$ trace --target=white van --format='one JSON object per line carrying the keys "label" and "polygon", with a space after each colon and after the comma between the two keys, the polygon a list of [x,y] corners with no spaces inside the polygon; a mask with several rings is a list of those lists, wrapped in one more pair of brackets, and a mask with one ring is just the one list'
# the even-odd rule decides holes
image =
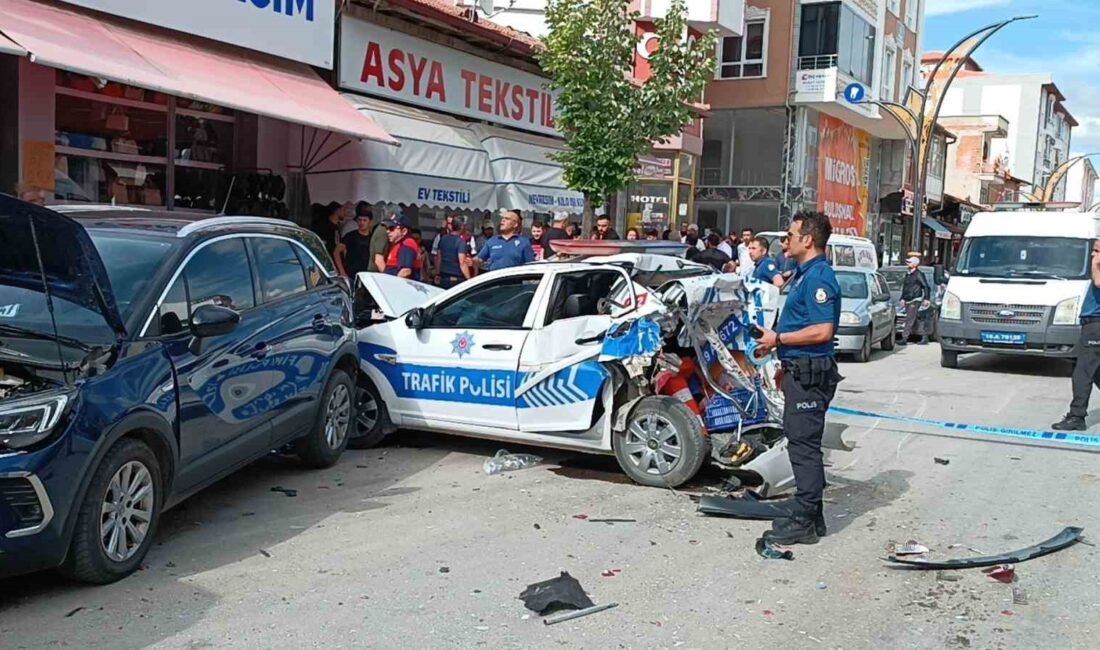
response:
{"label": "white van", "polygon": [[[879,266],[878,256],[873,242],[869,239],[856,236],[833,234],[829,239],[826,249],[827,257],[833,266],[860,267],[877,270]],[[786,235],[785,231],[769,231],[756,234],[769,241],[769,254],[773,257],[778,259],[781,251],[781,238]]]}
{"label": "white van", "polygon": [[1067,358],[1074,358],[1080,330],[1079,317],[1082,301],[1090,279],[1091,242],[1100,235],[1100,214],[1030,210],[979,213],[974,216],[966,231],[954,272],[949,279],[938,322],[941,341],[941,366],[957,368],[959,354],[975,352]]}

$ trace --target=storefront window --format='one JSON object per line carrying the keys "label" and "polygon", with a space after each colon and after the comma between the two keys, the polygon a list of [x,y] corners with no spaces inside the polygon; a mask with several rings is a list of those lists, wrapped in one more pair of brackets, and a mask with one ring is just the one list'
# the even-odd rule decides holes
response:
{"label": "storefront window", "polygon": [[673,184],[671,182],[641,181],[629,189],[627,197],[626,224],[627,229],[636,228],[643,231],[652,229],[661,232],[669,228],[671,213]]}
{"label": "storefront window", "polygon": [[212,211],[218,210],[228,188],[227,172],[233,160],[234,116],[230,110],[190,100],[177,100],[161,93],[57,71],[55,141],[55,199],[70,202],[118,203],[123,205],[166,206]]}
{"label": "storefront window", "polygon": [[694,182],[695,166],[695,157],[689,154],[680,154],[679,178],[690,182]]}

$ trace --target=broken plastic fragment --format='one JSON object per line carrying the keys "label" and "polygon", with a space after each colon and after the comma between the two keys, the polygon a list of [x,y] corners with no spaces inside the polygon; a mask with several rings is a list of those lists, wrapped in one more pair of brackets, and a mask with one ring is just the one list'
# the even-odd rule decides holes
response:
{"label": "broken plastic fragment", "polygon": [[916,542],[915,540],[910,540],[904,544],[899,545],[893,543],[889,544],[887,550],[895,555],[901,556],[906,555],[921,555],[929,552],[929,548]]}
{"label": "broken plastic fragment", "polygon": [[909,568],[926,570],[931,569],[955,569],[978,568],[1003,564],[1018,563],[1032,559],[1067,548],[1080,540],[1084,528],[1076,527],[1067,527],[1062,531],[1051,538],[1033,546],[1000,555],[937,561],[920,558],[901,558],[893,555],[887,558],[888,561],[897,563]]}
{"label": "broken plastic fragment", "polygon": [[585,609],[594,605],[576,579],[566,572],[561,572],[560,576],[549,580],[529,585],[519,596],[527,608],[542,615],[563,609]]}
{"label": "broken plastic fragment", "polygon": [[780,548],[762,537],[756,540],[755,547],[757,554],[766,559],[772,559],[793,560],[794,556],[793,552],[789,550]]}
{"label": "broken plastic fragment", "polygon": [[497,452],[495,456],[486,460],[483,465],[483,471],[488,475],[492,475],[505,472],[525,469],[536,465],[542,461],[541,457],[529,454],[511,454],[506,450],[502,449]]}
{"label": "broken plastic fragment", "polygon": [[1015,575],[1014,566],[1007,564],[1003,564],[998,566],[985,569],[983,569],[983,573],[987,574],[990,578],[1006,584],[1011,584],[1015,579]]}

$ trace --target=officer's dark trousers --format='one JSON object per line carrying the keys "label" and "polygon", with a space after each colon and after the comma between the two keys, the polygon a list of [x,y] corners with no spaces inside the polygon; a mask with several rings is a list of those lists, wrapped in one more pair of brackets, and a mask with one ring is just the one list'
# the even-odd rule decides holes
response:
{"label": "officer's dark trousers", "polygon": [[1077,348],[1077,358],[1072,377],[1072,398],[1069,415],[1083,418],[1087,416],[1088,406],[1093,385],[1100,387],[1100,380],[1097,375],[1100,370],[1100,320],[1088,320],[1082,326],[1081,333]]}
{"label": "officer's dark trousers", "polygon": [[822,443],[826,412],[834,396],[839,379],[834,358],[815,360],[822,366],[822,371],[811,373],[804,368],[798,368],[784,362],[785,374],[782,389],[785,397],[783,424],[788,443],[788,452],[794,475],[796,487],[796,502],[803,513],[811,517],[821,509],[825,482]]}

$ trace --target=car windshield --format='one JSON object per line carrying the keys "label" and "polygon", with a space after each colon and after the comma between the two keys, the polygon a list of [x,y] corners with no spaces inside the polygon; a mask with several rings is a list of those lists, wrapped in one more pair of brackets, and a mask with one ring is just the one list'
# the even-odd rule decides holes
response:
{"label": "car windshield", "polygon": [[835,273],[841,289],[841,294],[842,298],[857,299],[866,299],[868,296],[868,289],[866,277],[862,273],[846,272],[843,271]]}
{"label": "car windshield", "polygon": [[[57,359],[56,346],[43,345],[43,341],[54,336],[54,320],[57,334],[72,347],[111,344],[115,339],[114,332],[100,311],[53,296],[54,313],[52,319],[43,290],[23,286],[0,285],[0,337],[6,354],[23,354],[52,361]],[[158,268],[175,244],[165,238],[91,231],[90,235],[104,263],[119,310],[124,322],[147,289]]]}
{"label": "car windshield", "polygon": [[962,276],[1068,279],[1084,279],[1088,277],[1091,240],[1081,238],[1026,236],[991,236],[970,238],[964,241],[957,267],[957,273]]}

